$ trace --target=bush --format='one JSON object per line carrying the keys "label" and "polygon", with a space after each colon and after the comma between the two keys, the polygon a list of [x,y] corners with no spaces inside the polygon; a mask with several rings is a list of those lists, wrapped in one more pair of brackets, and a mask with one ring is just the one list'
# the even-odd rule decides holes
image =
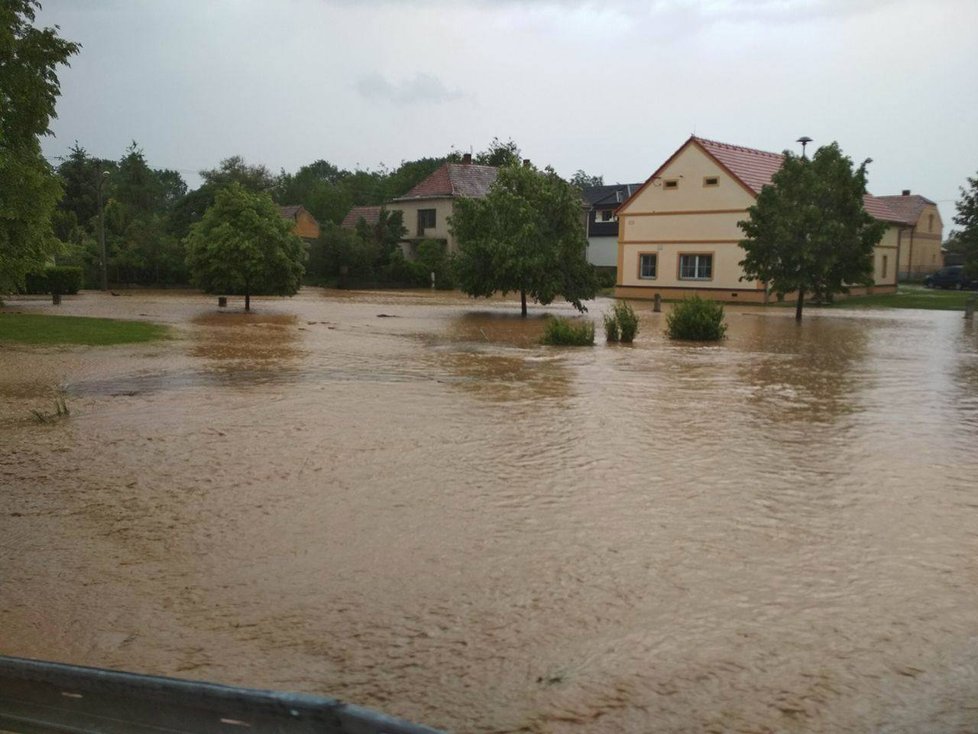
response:
{"label": "bush", "polygon": [[41,272],[27,274],[25,281],[25,294],[43,294],[76,295],[81,288],[83,280],[82,268],[73,266],[48,266]]}
{"label": "bush", "polygon": [[617,274],[617,268],[605,266],[594,266],[598,287],[603,289],[614,288],[616,284]]}
{"label": "bush", "polygon": [[618,301],[610,314],[604,316],[604,325],[607,341],[629,343],[633,342],[638,330],[638,319],[628,302]]}
{"label": "bush", "polygon": [[559,317],[555,317],[548,320],[542,342],[549,345],[562,346],[593,346],[595,329],[594,324],[590,320],[574,321]]}
{"label": "bush", "polygon": [[447,243],[443,240],[426,239],[418,244],[417,253],[415,264],[419,279],[421,285],[430,285],[431,272],[435,274],[435,288],[441,290],[450,290],[454,288],[454,274],[451,259],[447,253]]}
{"label": "bush", "polygon": [[727,326],[724,320],[724,306],[718,302],[703,299],[697,296],[684,299],[676,304],[667,316],[667,327],[666,332],[669,338],[677,340],[704,341],[713,341],[723,339]]}

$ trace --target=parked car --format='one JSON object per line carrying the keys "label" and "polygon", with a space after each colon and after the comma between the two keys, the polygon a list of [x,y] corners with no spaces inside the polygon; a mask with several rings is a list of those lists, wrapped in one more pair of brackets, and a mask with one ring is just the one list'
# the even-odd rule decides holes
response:
{"label": "parked car", "polygon": [[964,276],[962,265],[954,265],[941,268],[924,279],[924,284],[926,287],[946,289],[968,289],[973,290],[978,289],[978,280],[969,279]]}

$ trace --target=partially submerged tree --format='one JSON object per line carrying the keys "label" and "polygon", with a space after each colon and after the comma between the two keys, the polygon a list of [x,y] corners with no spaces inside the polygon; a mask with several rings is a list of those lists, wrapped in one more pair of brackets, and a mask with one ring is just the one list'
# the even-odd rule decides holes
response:
{"label": "partially submerged tree", "polygon": [[759,194],[756,203],[748,209],[749,219],[738,223],[747,237],[739,243],[747,255],[740,264],[744,271],[743,279],[761,280],[773,292],[780,295],[797,292],[796,319],[801,321],[805,296],[811,294],[816,300],[829,301],[835,293],[847,293],[850,285],[870,285],[873,281],[873,249],[882,237],[886,225],[872,218],[863,208],[868,160],[854,170],[852,160],[843,154],[836,142],[819,149],[811,160],[785,151],[783,165]]}
{"label": "partially submerged tree", "polygon": [[978,175],[974,178],[967,178],[968,188],[960,187],[961,197],[956,203],[956,213],[953,221],[962,228],[952,233],[955,247],[965,255],[965,276],[972,279],[978,279]]}
{"label": "partially submerged tree", "polygon": [[597,289],[594,271],[586,259],[586,243],[581,199],[577,189],[563,180],[550,168],[540,171],[531,166],[510,166],[501,169],[495,182],[484,199],[461,199],[456,202],[451,224],[459,246],[456,267],[459,287],[469,295],[487,297],[498,292],[520,292],[522,315],[527,314],[527,296],[546,306],[560,295],[582,312],[587,310],[582,301],[593,298]]}
{"label": "partially submerged tree", "polygon": [[22,287],[26,273],[41,268],[57,244],[52,229],[52,216],[61,194],[60,182],[41,153],[40,136],[49,134],[48,123],[55,113],[56,100],[61,93],[56,69],[80,49],[77,44],[61,39],[54,28],[39,29],[33,26],[39,3],[35,0],[5,0],[0,6],[0,294]]}
{"label": "partially submerged tree", "polygon": [[250,310],[250,296],[254,294],[293,295],[298,291],[304,270],[305,248],[301,239],[292,233],[292,224],[280,215],[269,195],[247,191],[239,183],[232,183],[217,192],[214,204],[206,211],[201,221],[193,225],[186,240],[187,264],[195,283],[208,292],[245,295],[245,310]]}

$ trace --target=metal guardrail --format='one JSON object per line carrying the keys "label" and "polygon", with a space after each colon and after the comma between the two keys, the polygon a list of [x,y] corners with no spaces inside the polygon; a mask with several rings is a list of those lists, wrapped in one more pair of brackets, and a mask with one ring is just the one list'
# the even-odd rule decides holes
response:
{"label": "metal guardrail", "polygon": [[436,730],[332,699],[308,695],[231,687],[223,685],[0,656],[0,731],[29,734],[55,732],[75,734],[173,734],[240,734],[261,732],[335,734],[439,734]]}

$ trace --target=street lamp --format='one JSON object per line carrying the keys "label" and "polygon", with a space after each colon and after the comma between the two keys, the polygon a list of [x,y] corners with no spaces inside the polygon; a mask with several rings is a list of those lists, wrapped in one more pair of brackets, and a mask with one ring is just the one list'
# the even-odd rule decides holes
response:
{"label": "street lamp", "polygon": [[802,147],[802,158],[806,158],[806,145],[813,140],[807,136],[801,136],[796,142],[801,143]]}
{"label": "street lamp", "polygon": [[107,266],[107,259],[104,228],[104,214],[102,190],[105,183],[110,175],[110,171],[102,171],[98,178],[97,189],[99,240],[101,260],[102,291],[108,291]]}

